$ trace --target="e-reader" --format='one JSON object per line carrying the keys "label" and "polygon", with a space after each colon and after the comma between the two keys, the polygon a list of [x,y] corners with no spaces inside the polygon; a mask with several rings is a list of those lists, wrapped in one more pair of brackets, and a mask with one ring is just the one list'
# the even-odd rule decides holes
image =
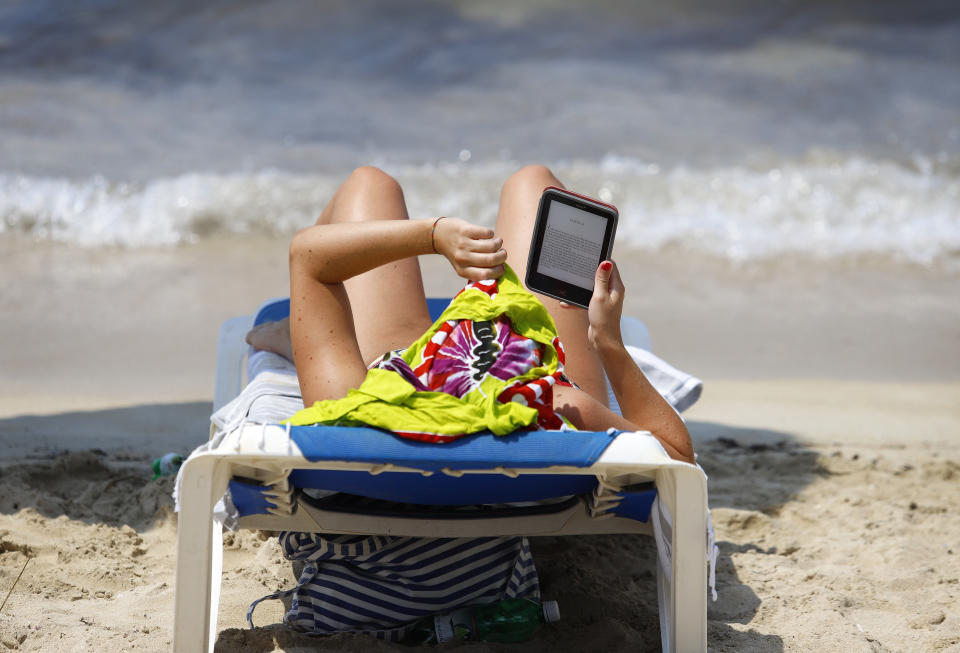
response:
{"label": "e-reader", "polygon": [[617,224],[618,212],[614,206],[564,189],[548,186],[541,196],[529,254],[525,281],[528,289],[568,303],[586,308],[593,293],[595,274],[600,262],[610,258]]}

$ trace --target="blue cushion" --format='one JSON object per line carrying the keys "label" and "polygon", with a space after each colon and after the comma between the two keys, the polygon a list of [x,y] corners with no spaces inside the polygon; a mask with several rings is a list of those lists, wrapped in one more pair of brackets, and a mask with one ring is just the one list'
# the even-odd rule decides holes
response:
{"label": "blue cushion", "polygon": [[638,488],[638,491],[633,491],[625,490],[618,493],[622,498],[620,502],[612,511],[616,516],[632,519],[643,522],[647,522],[652,508],[652,504],[658,493],[651,483],[649,488]]}
{"label": "blue cushion", "polygon": [[415,473],[389,472],[373,475],[366,472],[318,470],[292,470],[290,476],[291,484],[296,487],[329,490],[402,503],[442,506],[543,500],[557,497],[591,492],[596,484],[595,475],[523,475],[513,478],[497,474],[466,474],[458,478],[438,472],[428,477]]}
{"label": "blue cushion", "polygon": [[290,312],[290,303],[289,299],[281,299],[273,302],[262,307],[256,315],[254,321],[254,326],[269,322],[278,321],[288,317]]}
{"label": "blue cushion", "polygon": [[291,427],[291,438],[309,461],[349,461],[376,464],[390,463],[416,469],[433,471],[445,468],[458,469],[491,469],[499,466],[521,468],[539,468],[554,465],[588,467],[594,463],[614,438],[606,432],[576,431],[519,431],[503,436],[495,436],[487,432],[476,433],[448,443],[441,444],[421,442],[402,438],[389,432],[369,427],[348,427],[315,425]]}
{"label": "blue cushion", "polygon": [[[512,478],[496,474],[466,474],[458,479],[438,472],[427,478],[416,473],[388,472],[375,475],[359,471],[307,470],[291,470],[290,481],[294,487],[327,490],[399,503],[432,506],[453,506],[542,500],[571,495],[580,495],[592,492],[597,482],[595,476],[550,474],[524,475]],[[269,502],[264,494],[264,487],[256,483],[233,479],[230,483],[231,497],[241,516],[268,513]],[[624,491],[619,494],[623,500],[611,511],[618,516],[643,522],[648,521],[653,501],[657,493],[655,489],[638,488],[638,491]],[[487,513],[473,513],[474,516],[491,516]]]}
{"label": "blue cushion", "polygon": [[264,487],[258,483],[232,479],[229,483],[230,498],[241,516],[256,514],[268,514],[267,508],[271,506],[264,494]]}

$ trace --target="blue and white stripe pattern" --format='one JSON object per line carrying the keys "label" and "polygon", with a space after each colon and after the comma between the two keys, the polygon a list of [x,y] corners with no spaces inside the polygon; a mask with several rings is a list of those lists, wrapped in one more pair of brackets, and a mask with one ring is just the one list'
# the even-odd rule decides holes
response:
{"label": "blue and white stripe pattern", "polygon": [[[349,631],[372,634],[387,640],[399,640],[404,633],[404,625],[423,616],[444,612],[461,606],[487,603],[507,598],[523,597],[539,599],[540,593],[536,570],[526,537],[470,538],[428,538],[342,535],[337,536],[286,531],[280,535],[280,544],[288,560],[302,560],[305,564],[296,588],[264,598],[292,595],[292,604],[284,619],[286,624],[299,630],[321,634]],[[247,613],[250,619],[255,603]]]}

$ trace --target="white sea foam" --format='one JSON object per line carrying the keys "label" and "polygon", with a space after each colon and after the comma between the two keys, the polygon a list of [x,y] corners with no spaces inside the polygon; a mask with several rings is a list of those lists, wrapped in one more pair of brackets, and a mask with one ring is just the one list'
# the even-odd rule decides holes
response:
{"label": "white sea foam", "polygon": [[310,224],[334,188],[332,180],[284,175],[266,172],[252,175],[184,175],[141,183],[113,183],[101,177],[79,181],[0,175],[0,232],[28,234],[42,240],[51,240],[92,247],[106,245],[134,247],[187,243],[218,234],[271,233],[291,233],[299,226]]}
{"label": "white sea foam", "polygon": [[[932,166],[920,161],[907,165],[878,160],[821,155],[783,163],[769,170],[735,166],[716,168],[675,167],[668,169],[636,159],[609,156],[598,162],[572,162],[553,166],[568,187],[618,205],[621,213],[617,244],[650,251],[677,246],[737,261],[762,260],[790,253],[811,258],[839,258],[862,255],[877,255],[926,264],[960,253],[960,179],[949,166]],[[344,175],[298,175],[267,171],[254,174],[189,174],[139,183],[114,183],[101,177],[77,181],[0,174],[0,231],[92,247],[107,245],[134,247],[188,243],[222,234],[289,234],[313,221]],[[447,214],[493,225],[501,183],[517,166],[509,162],[456,162],[443,164],[387,167],[403,184],[412,217]]]}

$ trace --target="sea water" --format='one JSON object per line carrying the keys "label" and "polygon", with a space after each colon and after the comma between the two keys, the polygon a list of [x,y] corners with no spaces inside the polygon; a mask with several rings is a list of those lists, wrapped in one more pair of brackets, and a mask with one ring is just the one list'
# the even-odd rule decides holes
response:
{"label": "sea water", "polygon": [[210,2],[93,0],[80,3],[33,0],[0,5],[0,232],[91,247],[176,245],[238,233],[285,235],[311,222],[343,178],[357,165],[377,164],[402,181],[411,216],[454,215],[492,225],[500,186],[510,173],[528,162],[548,164],[569,187],[620,207],[618,246],[654,251],[675,247],[742,262],[787,256],[837,259],[871,255],[927,264],[960,257],[960,10],[951,2],[680,2],[495,1]]}

